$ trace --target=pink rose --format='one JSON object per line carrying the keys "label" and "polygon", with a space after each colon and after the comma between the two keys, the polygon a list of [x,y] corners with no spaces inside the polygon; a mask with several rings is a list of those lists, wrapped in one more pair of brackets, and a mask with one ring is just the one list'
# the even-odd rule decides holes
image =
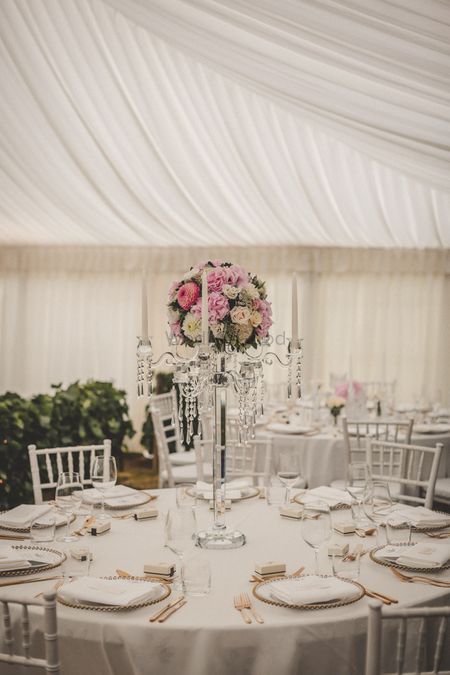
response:
{"label": "pink rose", "polygon": [[201,299],[199,299],[190,309],[190,311],[194,316],[198,318],[202,316],[202,306]]}
{"label": "pink rose", "polygon": [[233,265],[230,267],[223,268],[226,275],[226,279],[225,283],[232,285],[239,286],[246,284],[249,280],[249,275],[243,267],[237,265]]}
{"label": "pink rose", "polygon": [[207,274],[208,288],[208,292],[220,292],[224,284],[227,283],[226,278],[227,280],[225,269],[221,267],[216,267]]}
{"label": "pink rose", "polygon": [[200,291],[199,287],[195,282],[191,281],[186,283],[182,285],[178,291],[177,298],[179,304],[182,309],[187,310],[194,304],[200,295]]}
{"label": "pink rose", "polygon": [[229,304],[227,298],[218,292],[213,292],[208,295],[208,309],[209,323],[216,323],[224,318],[228,314],[229,310]]}
{"label": "pink rose", "polygon": [[260,313],[261,317],[261,321],[260,325],[256,328],[256,332],[259,337],[266,337],[270,328],[273,323],[272,318],[272,314],[271,303],[265,300],[257,299],[253,301],[253,308]]}
{"label": "pink rose", "polygon": [[[346,399],[348,398],[349,390],[349,382],[344,383],[339,385],[335,388],[336,395]],[[361,391],[362,387],[359,382],[352,380],[353,389],[353,393],[356,395]]]}
{"label": "pink rose", "polygon": [[175,281],[170,284],[168,295],[170,303],[171,302],[175,299],[177,290],[179,285],[179,281]]}

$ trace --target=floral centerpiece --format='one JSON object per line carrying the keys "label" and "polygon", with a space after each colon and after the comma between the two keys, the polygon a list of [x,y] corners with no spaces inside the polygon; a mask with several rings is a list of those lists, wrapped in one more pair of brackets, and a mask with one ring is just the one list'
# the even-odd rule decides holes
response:
{"label": "floral centerpiece", "polygon": [[272,323],[272,313],[271,304],[268,300],[264,282],[238,265],[217,260],[200,263],[191,268],[180,281],[174,281],[169,290],[168,319],[172,334],[182,343],[192,347],[201,341],[202,329],[202,276],[205,269],[207,274],[209,340],[213,342],[219,351],[223,351],[226,344],[238,351],[243,351],[249,347],[256,347],[267,336]]}
{"label": "floral centerpiece", "polygon": [[326,404],[330,411],[330,412],[334,419],[334,424],[337,425],[337,419],[342,409],[346,403],[346,399],[340,396],[331,396],[331,397],[327,399]]}
{"label": "floral centerpiece", "polygon": [[358,381],[352,380],[350,382],[348,381],[336,386],[335,391],[336,395],[345,399],[346,400],[349,398],[350,390],[351,389],[353,397],[357,397],[362,391],[362,385]]}

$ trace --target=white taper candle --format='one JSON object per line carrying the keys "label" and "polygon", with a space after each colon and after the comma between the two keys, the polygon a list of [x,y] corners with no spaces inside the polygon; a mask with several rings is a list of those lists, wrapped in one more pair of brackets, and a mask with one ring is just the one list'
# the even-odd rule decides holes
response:
{"label": "white taper candle", "polygon": [[204,269],[202,276],[202,345],[204,346],[208,345],[209,341],[208,312],[208,290],[207,273]]}
{"label": "white taper candle", "polygon": [[297,285],[297,278],[295,272],[292,276],[292,346],[294,349],[298,340],[298,308]]}
{"label": "white taper candle", "polygon": [[144,269],[142,276],[142,285],[141,302],[142,300],[141,315],[142,325],[141,332],[141,336],[143,340],[148,340],[149,335],[148,318],[148,311],[147,288],[147,275]]}

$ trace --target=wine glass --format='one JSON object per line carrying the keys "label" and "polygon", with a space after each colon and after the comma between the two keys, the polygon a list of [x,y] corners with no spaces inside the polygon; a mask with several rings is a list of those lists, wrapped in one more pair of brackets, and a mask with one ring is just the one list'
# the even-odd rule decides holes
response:
{"label": "wine glass", "polygon": [[165,526],[166,546],[172,550],[180,559],[180,590],[184,592],[183,565],[183,557],[192,544],[192,537],[196,530],[196,517],[194,509],[186,508],[169,509],[166,519]]}
{"label": "wine glass", "polygon": [[68,543],[78,541],[78,537],[70,534],[70,521],[72,516],[81,504],[83,492],[83,486],[78,472],[61,472],[58,477],[55,495],[55,500],[57,508],[63,512],[66,516],[66,534],[56,540]]}
{"label": "wine glass", "polygon": [[93,487],[99,491],[101,495],[101,512],[99,518],[103,520],[107,518],[105,511],[105,495],[108,489],[109,489],[115,485],[117,480],[117,470],[116,461],[114,457],[102,455],[98,455],[94,460],[91,470],[91,480]]}
{"label": "wine glass", "polygon": [[384,481],[371,481],[366,490],[363,502],[363,509],[365,514],[370,521],[376,525],[377,529],[377,537],[379,534],[381,525],[385,525],[388,518],[392,511],[393,503],[388,483]]}
{"label": "wine glass", "polygon": [[300,477],[300,465],[299,454],[293,451],[285,451],[281,450],[276,458],[275,463],[278,478],[282,484],[286,487],[286,503],[290,503],[292,487],[297,483]]}
{"label": "wine glass", "polygon": [[319,575],[319,568],[318,553],[320,546],[331,538],[332,533],[330,507],[326,502],[318,500],[304,506],[303,510],[301,526],[301,534],[304,541],[314,550],[315,558],[315,573]]}
{"label": "wine glass", "polygon": [[351,462],[348,466],[347,470],[346,489],[357,505],[356,523],[362,527],[368,526],[369,522],[364,516],[362,510],[362,506],[368,487],[370,483],[371,475],[369,466],[364,462]]}

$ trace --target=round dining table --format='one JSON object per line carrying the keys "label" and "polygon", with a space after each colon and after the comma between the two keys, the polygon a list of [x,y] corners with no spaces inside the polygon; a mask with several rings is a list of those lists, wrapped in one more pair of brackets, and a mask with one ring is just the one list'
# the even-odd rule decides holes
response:
{"label": "round dining table", "polygon": [[[226,517],[229,526],[238,528],[246,534],[247,542],[243,547],[231,550],[200,550],[193,545],[192,549],[209,560],[212,572],[211,592],[206,596],[188,598],[187,603],[164,623],[149,623],[149,618],[163,602],[131,611],[109,612],[73,608],[58,603],[58,627],[63,675],[249,675],[363,675],[364,670],[368,601],[366,596],[352,604],[330,609],[295,609],[270,605],[254,598],[250,578],[257,562],[277,561],[286,563],[288,573],[304,565],[306,573],[313,573],[314,553],[302,540],[300,521],[281,517],[278,507],[269,506],[264,498],[257,497],[234,502]],[[145,563],[178,562],[175,554],[165,546],[165,518],[169,508],[176,508],[175,489],[153,491],[157,498],[152,504],[159,510],[154,520],[112,519],[111,531],[96,537],[87,535],[79,540],[93,552],[90,576],[111,576],[119,569],[142,576]],[[396,607],[437,606],[450,604],[450,589],[417,583],[403,583],[386,567],[373,562],[367,553],[361,558],[360,583],[370,589],[384,593],[398,600]],[[240,592],[248,592],[265,623],[246,625],[232,600]],[[1,588],[1,599],[26,599],[53,587],[53,581]],[[38,607],[30,611],[33,643],[42,648],[42,612]],[[208,503],[196,501],[197,528],[211,527],[213,515]],[[333,534],[333,540],[354,545],[361,542],[367,550],[377,545],[374,536],[360,539],[354,535]],[[325,544],[320,550],[320,573],[331,574],[331,560]],[[333,521],[348,519],[348,512],[336,511],[332,513]],[[450,569],[433,574],[450,582]],[[0,671],[4,675],[16,675],[16,671],[5,665]],[[70,545],[53,542],[52,546],[64,549]],[[426,534],[414,534],[417,539],[427,539]],[[15,623],[19,625],[19,615],[14,615]],[[448,648],[445,659],[450,660]]]}

